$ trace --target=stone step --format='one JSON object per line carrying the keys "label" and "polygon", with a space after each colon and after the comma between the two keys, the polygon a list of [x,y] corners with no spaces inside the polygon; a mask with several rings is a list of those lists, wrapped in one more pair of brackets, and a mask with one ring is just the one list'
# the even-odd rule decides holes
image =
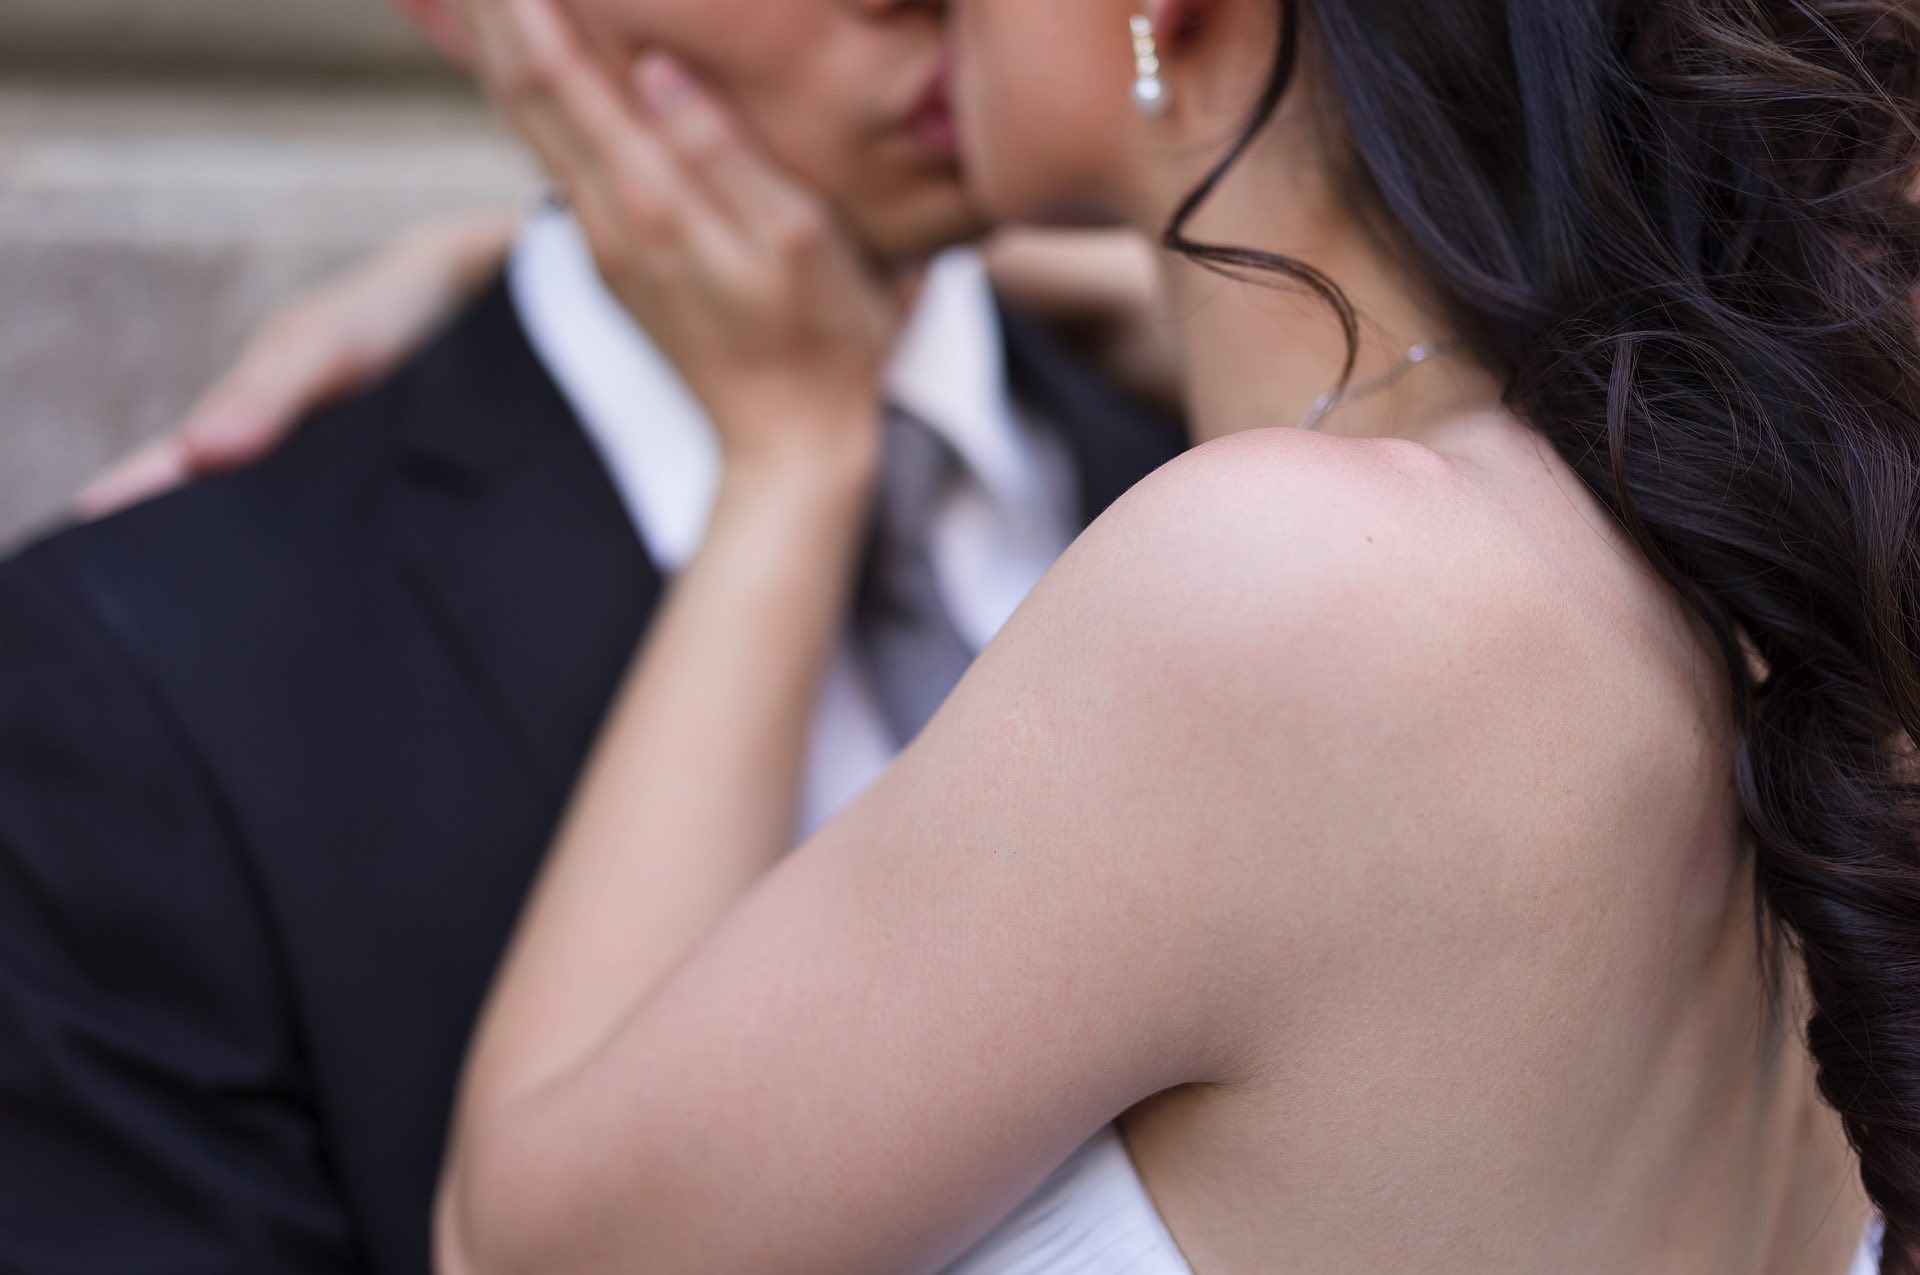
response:
{"label": "stone step", "polygon": [[0,63],[15,70],[98,68],[165,70],[175,75],[221,67],[327,70],[365,76],[446,75],[431,51],[417,39],[389,0],[5,0],[0,5]]}

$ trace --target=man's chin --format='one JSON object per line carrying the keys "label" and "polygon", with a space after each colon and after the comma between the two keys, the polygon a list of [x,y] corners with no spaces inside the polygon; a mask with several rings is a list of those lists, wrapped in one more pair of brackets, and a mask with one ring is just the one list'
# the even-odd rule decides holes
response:
{"label": "man's chin", "polygon": [[962,197],[941,200],[939,205],[899,211],[889,216],[872,218],[857,227],[873,258],[887,266],[905,269],[920,265],[947,249],[979,241],[992,227],[990,221]]}

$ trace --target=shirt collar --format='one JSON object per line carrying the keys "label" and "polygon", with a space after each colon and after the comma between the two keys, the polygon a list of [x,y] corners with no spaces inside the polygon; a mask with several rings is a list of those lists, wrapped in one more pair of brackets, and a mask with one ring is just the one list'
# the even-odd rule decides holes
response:
{"label": "shirt collar", "polygon": [[[672,365],[601,281],[584,235],[572,215],[551,207],[535,214],[524,226],[508,262],[508,284],[528,339],[595,444],[655,559],[668,571],[685,565],[699,545],[720,478],[720,452],[709,418]],[[978,254],[958,248],[935,259],[886,372],[890,399],[949,442],[996,504],[1018,512],[1046,498],[1007,385],[1004,342],[990,285]]]}
{"label": "shirt collar", "polygon": [[908,318],[886,373],[890,401],[920,419],[948,442],[994,501],[1010,511],[1029,510],[1044,498],[1009,386],[1005,344],[994,296],[983,262],[975,251],[962,248],[943,253],[932,262],[915,308]]}

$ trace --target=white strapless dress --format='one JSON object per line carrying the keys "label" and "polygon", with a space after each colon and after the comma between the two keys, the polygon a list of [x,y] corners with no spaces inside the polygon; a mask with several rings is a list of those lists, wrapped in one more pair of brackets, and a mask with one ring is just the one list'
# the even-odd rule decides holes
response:
{"label": "white strapless dress", "polygon": [[[1115,1127],[1109,1125],[1074,1154],[1024,1204],[947,1270],[942,1275],[1193,1275],[1147,1192]],[[1847,1275],[1879,1275],[1880,1226],[1871,1226]]]}
{"label": "white strapless dress", "polygon": [[1143,1184],[1116,1127],[1109,1125],[1085,1144],[1006,1220],[945,1271],[943,1275],[1192,1275]]}

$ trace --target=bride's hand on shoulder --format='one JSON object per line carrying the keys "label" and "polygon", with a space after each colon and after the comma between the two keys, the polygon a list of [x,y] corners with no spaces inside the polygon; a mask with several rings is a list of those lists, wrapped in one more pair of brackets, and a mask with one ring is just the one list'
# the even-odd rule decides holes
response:
{"label": "bride's hand on shoulder", "polygon": [[474,27],[480,72],[514,124],[536,150],[578,219],[608,286],[676,367],[715,422],[729,471],[871,471],[878,451],[882,370],[905,312],[909,286],[871,264],[823,203],[763,155],[731,111],[695,74],[666,53],[649,52],[630,67],[609,68],[588,51],[552,0],[471,0],[466,13]]}
{"label": "bride's hand on shoulder", "polygon": [[337,277],[326,280],[267,318],[246,342],[236,360],[171,427],[91,478],[74,499],[79,515],[100,518],[193,480],[226,472],[256,461],[286,441],[312,412],[375,383],[409,357],[498,271],[514,233],[518,215],[507,210],[454,213],[419,225]]}

